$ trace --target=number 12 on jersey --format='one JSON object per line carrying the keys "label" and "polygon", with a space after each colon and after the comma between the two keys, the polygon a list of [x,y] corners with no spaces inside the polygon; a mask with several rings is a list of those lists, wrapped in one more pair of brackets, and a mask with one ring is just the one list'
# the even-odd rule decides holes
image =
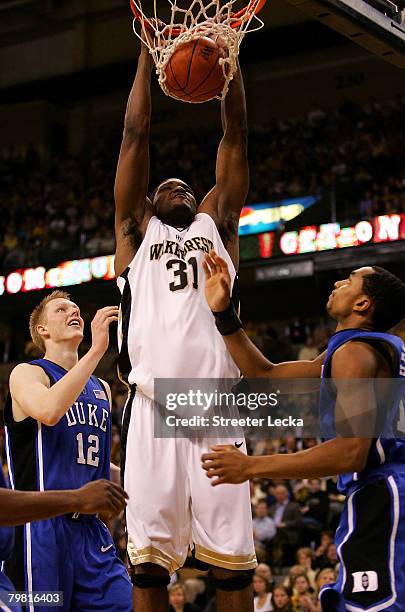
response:
{"label": "number 12 on jersey", "polygon": [[[166,264],[167,270],[173,271],[173,281],[169,285],[169,289],[174,292],[185,288],[189,283],[189,274],[191,271],[193,280],[192,285],[193,289],[198,289],[198,269],[197,260],[195,257],[191,257],[187,262],[176,259],[169,260]],[[189,270],[189,266],[191,266],[191,270]]]}
{"label": "number 12 on jersey", "polygon": [[99,456],[96,455],[99,451],[99,437],[96,435],[88,435],[87,459],[84,454],[84,450],[83,433],[78,433],[76,437],[78,445],[78,452],[77,463],[83,465],[89,465],[95,467],[99,467]]}

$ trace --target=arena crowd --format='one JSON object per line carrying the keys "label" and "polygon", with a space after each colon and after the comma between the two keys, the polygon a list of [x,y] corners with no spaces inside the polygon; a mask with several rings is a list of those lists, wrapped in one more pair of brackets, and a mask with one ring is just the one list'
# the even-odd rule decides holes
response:
{"label": "arena crowd", "polygon": [[[251,126],[249,152],[251,172],[251,188],[247,203],[272,202],[286,198],[319,195],[335,202],[337,218],[342,223],[379,214],[405,211],[405,127],[405,100],[398,98],[384,103],[374,103],[361,107],[348,102],[336,110],[313,110],[307,117],[294,120],[275,120],[267,126]],[[0,152],[0,269],[3,274],[23,266],[52,264],[62,260],[111,253],[114,249],[113,224],[113,186],[120,136],[119,132],[103,136],[77,156],[56,156],[47,161],[32,147],[24,153],[5,151]],[[220,135],[217,131],[200,129],[196,131],[185,130],[161,139],[152,138],[151,155],[151,186],[155,185],[168,176],[178,176],[193,186],[198,200],[212,187],[216,151]],[[329,220],[330,209],[326,206],[324,222]]]}

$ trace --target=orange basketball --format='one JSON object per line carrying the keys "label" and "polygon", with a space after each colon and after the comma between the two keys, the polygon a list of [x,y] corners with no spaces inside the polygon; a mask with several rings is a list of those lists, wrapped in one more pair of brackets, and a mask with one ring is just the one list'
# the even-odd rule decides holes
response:
{"label": "orange basketball", "polygon": [[204,102],[212,99],[223,91],[225,80],[223,70],[218,60],[224,55],[223,49],[212,39],[205,37],[199,38],[179,45],[170,59],[166,68],[166,79],[165,84],[170,94],[186,102]]}

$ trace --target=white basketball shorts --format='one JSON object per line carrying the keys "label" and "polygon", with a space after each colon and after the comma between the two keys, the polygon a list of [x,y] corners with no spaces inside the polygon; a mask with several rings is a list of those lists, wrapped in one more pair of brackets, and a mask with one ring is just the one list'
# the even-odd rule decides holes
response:
{"label": "white basketball shorts", "polygon": [[[184,438],[154,438],[154,403],[138,393],[128,400],[123,417],[123,448],[125,469],[124,485],[129,497],[126,513],[128,537],[128,553],[132,565],[154,563],[164,567],[171,574],[184,564],[189,549],[194,547],[196,558],[208,564],[233,570],[253,569],[257,565],[254,549],[249,484],[212,486],[201,466],[201,455],[209,450],[211,445],[233,443],[228,439],[201,439],[197,441]],[[247,451],[244,440],[241,450]]]}

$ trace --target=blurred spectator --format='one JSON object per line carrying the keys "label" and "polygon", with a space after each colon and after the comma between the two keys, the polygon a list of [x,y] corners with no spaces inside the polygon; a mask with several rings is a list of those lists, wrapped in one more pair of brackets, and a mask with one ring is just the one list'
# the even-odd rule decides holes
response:
{"label": "blurred spectator", "polygon": [[254,605],[254,612],[272,612],[273,608],[271,601],[272,597],[272,593],[269,590],[269,584],[267,580],[261,575],[255,574],[253,577]]}
{"label": "blurred spectator", "polygon": [[276,612],[294,612],[293,609],[290,596],[286,588],[282,585],[278,585],[273,589],[272,596],[272,600],[273,610]]}
{"label": "blurred spectator", "polygon": [[169,608],[170,612],[201,612],[201,608],[197,606],[186,601],[186,595],[184,587],[181,583],[177,582],[171,586],[169,590],[169,602],[170,606]]}
{"label": "blurred spectator", "polygon": [[305,503],[301,508],[301,512],[303,515],[303,537],[304,543],[309,544],[315,543],[315,545],[319,545],[320,534],[328,519],[329,503],[328,494],[321,489],[321,479],[308,479],[308,492],[306,496]]}
{"label": "blurred spectator", "polygon": [[299,565],[304,568],[310,584],[311,588],[315,590],[316,588],[316,572],[313,568],[313,564],[315,556],[314,552],[311,548],[307,547],[302,547],[297,550],[296,558]]}
{"label": "blurred spectator", "polygon": [[316,586],[318,594],[325,585],[334,583],[336,581],[337,575],[336,571],[332,568],[326,568],[319,570],[316,576]]}
{"label": "blurred spectator", "polygon": [[336,570],[339,563],[339,559],[337,553],[336,546],[334,542],[332,542],[327,545],[324,555],[318,559],[318,565],[322,570],[326,567],[330,567]]}
{"label": "blurred spectator", "polygon": [[326,552],[327,548],[334,540],[332,531],[326,530],[321,533],[320,542],[319,546],[315,552],[315,557],[314,564],[317,568],[321,567],[325,567],[326,556]]}
{"label": "blurred spectator", "polygon": [[266,500],[260,500],[255,507],[255,517],[253,520],[253,529],[254,543],[257,557],[259,561],[267,561],[269,557],[270,547],[271,542],[275,536],[277,531],[275,523],[273,519],[269,517],[268,513],[269,511]]}
{"label": "blurred spectator", "polygon": [[331,477],[326,480],[326,490],[328,494],[329,502],[329,518],[328,522],[331,529],[336,530],[340,519],[340,516],[343,510],[344,502],[345,497],[338,491],[337,484],[337,477]]}
{"label": "blurred spectator", "polygon": [[302,518],[298,504],[289,501],[289,494],[286,485],[277,485],[274,490],[274,495],[276,499],[276,503],[270,508],[269,513],[274,520],[277,528],[277,533],[274,544],[275,549],[277,547],[279,552],[278,559],[275,558],[275,562],[278,561],[285,565],[291,565],[294,561],[295,555],[295,551],[300,542]]}
{"label": "blurred spectator", "polygon": [[293,565],[289,570],[288,575],[285,579],[284,581],[284,585],[291,594],[293,590],[293,584],[296,576],[300,575],[304,573],[305,575],[305,569],[303,566],[299,565]]}
{"label": "blurred spectator", "polygon": [[311,588],[307,575],[303,572],[294,576],[292,583],[293,594],[291,598],[294,612],[317,612],[317,609],[313,591]]}
{"label": "blurred spectator", "polygon": [[276,502],[276,498],[274,493],[276,485],[273,481],[269,481],[268,483],[267,492],[267,498],[266,498],[270,511],[270,507],[274,505]]}
{"label": "blurred spectator", "polygon": [[256,569],[255,570],[255,574],[258,575],[263,576],[267,581],[271,590],[273,589],[274,585],[274,581],[272,572],[271,568],[268,564],[264,563],[259,563]]}

